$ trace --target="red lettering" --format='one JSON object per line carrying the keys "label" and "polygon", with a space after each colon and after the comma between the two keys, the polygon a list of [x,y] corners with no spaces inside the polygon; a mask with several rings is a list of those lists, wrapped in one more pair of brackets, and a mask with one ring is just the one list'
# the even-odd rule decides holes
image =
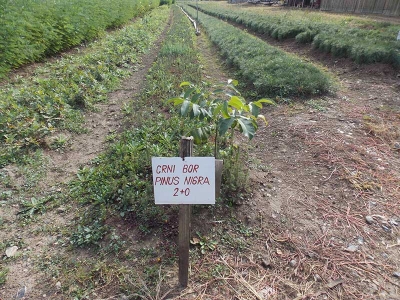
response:
{"label": "red lettering", "polygon": [[179,183],[179,178],[178,176],[172,177],[167,176],[165,177],[156,177],[155,180],[154,185],[158,185],[156,184],[163,185],[178,185]]}
{"label": "red lettering", "polygon": [[203,185],[207,184],[210,185],[210,183],[208,177],[196,176],[186,176],[184,182],[185,185]]}
{"label": "red lettering", "polygon": [[197,173],[198,169],[199,169],[199,165],[184,165],[183,168],[183,173]]}
{"label": "red lettering", "polygon": [[175,171],[175,165],[158,165],[156,168],[156,172],[157,174],[164,173],[174,173]]}

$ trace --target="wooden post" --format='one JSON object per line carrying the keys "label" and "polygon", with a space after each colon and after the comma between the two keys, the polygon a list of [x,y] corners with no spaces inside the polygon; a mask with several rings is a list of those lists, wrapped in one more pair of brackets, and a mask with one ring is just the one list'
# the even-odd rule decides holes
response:
{"label": "wooden post", "polygon": [[[179,212],[179,239],[178,243],[179,259],[179,282],[182,287],[187,287],[188,281],[189,259],[189,252],[190,230],[190,226],[191,206],[187,204],[182,204],[184,205],[180,205]],[[182,137],[180,145],[180,157],[184,158],[192,156],[193,146],[193,137]]]}

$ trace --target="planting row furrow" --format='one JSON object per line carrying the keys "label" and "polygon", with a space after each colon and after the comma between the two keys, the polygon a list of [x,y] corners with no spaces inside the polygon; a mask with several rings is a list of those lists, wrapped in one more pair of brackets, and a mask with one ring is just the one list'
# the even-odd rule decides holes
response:
{"label": "planting row furrow", "polygon": [[[173,96],[182,81],[188,79],[194,82],[201,82],[201,75],[197,52],[194,43],[194,32],[186,29],[191,26],[189,21],[178,8],[174,7],[171,27],[161,47],[157,58],[146,78],[146,84],[139,97],[126,108],[126,118],[133,126],[128,128],[118,136],[106,151],[96,159],[96,165],[80,170],[77,178],[71,184],[71,197],[86,203],[102,204],[96,207],[117,209],[124,215],[130,216],[139,224],[139,228],[145,233],[155,226],[160,224],[167,220],[163,207],[155,205],[152,190],[151,157],[171,157],[179,155],[178,147],[180,138],[188,132],[189,122],[184,123],[176,114],[166,115],[166,99]],[[90,239],[85,238],[86,234],[78,229],[72,236],[72,243],[77,246],[96,244],[104,235],[97,236]],[[92,227],[94,222],[102,213],[97,210],[88,210],[86,215],[81,221],[81,227]]]}
{"label": "planting row furrow", "polygon": [[87,50],[87,54],[70,56],[36,70],[36,76],[3,87],[0,93],[0,166],[16,160],[22,150],[43,144],[45,136],[59,128],[75,131],[81,130],[82,118],[82,109],[89,108],[99,101],[104,101],[107,97],[107,93],[116,87],[123,77],[128,76],[138,61],[141,53],[146,52],[161,33],[169,17],[169,9],[165,7],[160,7],[133,24],[109,35],[90,46]]}
{"label": "planting row furrow", "polygon": [[278,40],[293,38],[300,43],[312,43],[313,47],[338,57],[346,57],[350,58],[358,63],[370,63],[381,62],[391,64],[396,67],[400,67],[400,45],[396,38],[400,29],[399,25],[368,20],[368,22],[355,18],[342,17],[339,22],[335,17],[316,12],[306,14],[301,12],[287,11],[285,13],[274,10],[274,11],[251,12],[241,9],[227,8],[223,6],[210,3],[202,3],[199,7],[202,11],[210,15],[239,24],[243,24],[251,30],[262,34],[266,34]]}
{"label": "planting row furrow", "polygon": [[134,17],[141,15],[145,12],[159,5],[159,1],[155,0],[134,1],[128,0],[82,0],[32,1],[20,0],[8,1],[1,0],[0,5],[0,79],[12,68],[18,67],[27,63],[37,61],[45,57],[77,45],[83,42],[92,40],[100,35],[108,28],[115,28],[124,24]]}
{"label": "planting row furrow", "polygon": [[[239,29],[227,23],[203,13],[199,12],[199,21],[206,31],[210,38],[221,50],[223,54],[232,65],[236,66],[239,70],[240,74],[248,83],[252,85],[257,93],[262,96],[299,96],[326,93],[331,89],[331,80],[327,73],[313,65],[305,62],[293,55],[290,55]],[[187,10],[192,16],[196,16],[196,11],[192,8],[185,6]]]}

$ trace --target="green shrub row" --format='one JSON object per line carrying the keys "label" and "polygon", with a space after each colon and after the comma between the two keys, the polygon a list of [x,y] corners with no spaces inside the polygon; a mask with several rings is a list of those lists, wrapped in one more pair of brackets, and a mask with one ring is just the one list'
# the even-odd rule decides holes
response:
{"label": "green shrub row", "polygon": [[292,38],[301,43],[312,43],[314,47],[322,51],[330,53],[338,57],[348,57],[359,63],[372,63],[379,62],[388,63],[399,68],[400,64],[400,43],[396,40],[397,34],[400,30],[400,26],[388,23],[369,21],[368,22],[344,17],[339,21],[336,19],[332,19],[326,14],[310,13],[306,14],[299,12],[292,11],[285,13],[274,11],[269,13],[265,11],[259,12],[251,12],[241,9],[225,8],[224,6],[208,3],[201,3],[199,6],[202,11],[216,17],[243,25],[256,32],[268,35],[276,39],[281,40]]}
{"label": "green shrub row", "polygon": [[[218,19],[199,12],[199,21],[204,27],[211,39],[221,50],[223,54],[231,64],[238,68],[241,76],[250,84],[254,87],[255,91],[261,96],[299,96],[325,93],[329,91],[331,85],[329,76],[324,72],[312,64],[304,62],[295,56],[286,54],[286,53],[243,31]],[[189,13],[193,16],[197,15],[195,10],[186,6]]]}
{"label": "green shrub row", "polygon": [[[77,179],[71,183],[71,196],[83,202],[102,207],[111,207],[119,211],[121,215],[133,217],[138,223],[141,230],[146,233],[152,227],[166,221],[168,217],[165,213],[165,206],[155,206],[154,201],[152,182],[151,157],[174,157],[179,156],[178,150],[180,138],[188,131],[189,123],[183,122],[176,113],[166,114],[166,99],[173,96],[179,88],[179,84],[187,78],[195,82],[200,82],[201,76],[197,53],[194,46],[194,30],[187,30],[192,25],[189,21],[177,7],[173,7],[173,23],[160,50],[158,57],[147,76],[146,85],[139,97],[126,109],[128,114],[126,119],[130,120],[132,128],[127,128],[110,146],[108,150],[94,161],[92,167],[85,168],[79,171]],[[89,210],[89,215],[84,216],[81,221],[81,226],[89,226],[98,216],[92,213],[99,210]],[[76,237],[72,242],[81,240]],[[96,242],[91,240],[87,244]],[[206,153],[210,155],[211,149]]]}
{"label": "green shrub row", "polygon": [[163,7],[154,10],[142,19],[127,27],[107,36],[103,39],[91,45],[87,50],[88,54],[70,56],[37,70],[39,74],[28,80],[7,85],[0,90],[0,167],[17,159],[20,152],[32,146],[42,146],[45,136],[59,128],[74,130],[79,130],[79,124],[82,118],[81,114],[82,108],[89,108],[96,102],[105,100],[107,92],[116,87],[122,78],[130,74],[134,63],[138,62],[138,54],[148,50],[164,28],[169,16],[169,9]]}
{"label": "green shrub row", "polygon": [[159,0],[55,0],[43,0],[39,1],[27,0],[0,0],[0,78],[4,77],[7,72],[12,68],[18,67],[27,63],[37,61],[46,56],[54,54],[69,48],[94,39],[104,32],[108,28],[115,28],[124,24],[129,20],[159,5]]}

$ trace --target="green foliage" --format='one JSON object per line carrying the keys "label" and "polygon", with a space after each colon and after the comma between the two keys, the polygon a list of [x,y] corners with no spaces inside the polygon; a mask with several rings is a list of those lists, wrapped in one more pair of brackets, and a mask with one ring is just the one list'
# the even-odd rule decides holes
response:
{"label": "green foliage", "polygon": [[4,284],[5,284],[8,272],[9,271],[8,268],[7,268],[0,266],[0,286]]}
{"label": "green foliage", "polygon": [[[165,213],[167,208],[154,204],[151,168],[151,156],[178,156],[178,145],[183,132],[187,131],[187,127],[177,115],[166,118],[165,114],[161,109],[165,110],[164,103],[160,100],[174,92],[172,87],[177,86],[185,78],[189,78],[195,82],[200,82],[200,72],[196,54],[194,50],[194,32],[187,30],[190,25],[189,21],[175,6],[174,11],[174,22],[163,44],[162,49],[171,49],[176,42],[185,40],[187,46],[181,51],[172,51],[160,50],[164,53],[159,56],[149,72],[143,92],[136,101],[131,104],[132,108],[124,107],[129,119],[135,122],[133,127],[114,137],[114,141],[106,152],[93,161],[92,166],[83,168],[79,171],[76,179],[71,183],[70,194],[73,199],[77,199],[91,207],[82,217],[79,223],[81,227],[74,235],[74,245],[87,245],[97,243],[106,236],[108,229],[103,231],[104,220],[109,211],[118,212],[121,217],[126,217],[134,220],[145,235],[164,222],[166,218]],[[85,231],[100,233],[90,235],[89,240],[85,240]],[[99,228],[90,227],[97,219]],[[104,212],[99,216],[96,212],[100,210]]]}
{"label": "green foliage", "polygon": [[[183,118],[196,119],[203,122],[196,123],[197,126],[191,130],[190,134],[195,138],[195,142],[200,143],[203,141],[207,141],[211,133],[215,133],[215,139],[224,135],[230,130],[237,128],[247,138],[252,139],[258,127],[257,119],[263,119],[266,124],[265,117],[259,114],[264,103],[271,104],[275,103],[268,99],[263,99],[253,102],[247,103],[235,87],[239,83],[235,80],[229,80],[226,86],[220,86],[212,92],[208,93],[200,88],[188,82],[184,82],[180,85],[184,90],[180,97],[167,100],[180,108],[178,112]],[[205,126],[198,126],[205,124]]]}
{"label": "green foliage", "polygon": [[[238,68],[243,79],[261,96],[279,96],[308,95],[324,93],[328,92],[331,88],[331,81],[327,74],[312,64],[304,62],[295,56],[289,55],[275,47],[270,46],[261,40],[231,25],[202,13],[199,13],[199,21],[205,28],[211,39],[221,50],[221,51],[230,63]],[[196,10],[189,8],[188,12],[194,16]]]}
{"label": "green foliage", "polygon": [[167,5],[169,6],[175,3],[175,0],[160,0],[160,5]]}
{"label": "green foliage", "polygon": [[158,5],[158,1],[154,0],[133,1],[129,0],[64,0],[54,1],[46,0],[42,1],[10,0],[2,2],[0,13],[0,78],[4,76],[9,69],[21,66],[27,63],[40,60],[44,57],[94,39],[103,34],[107,28],[117,28],[131,19]]}
{"label": "green foliage", "polygon": [[38,70],[39,76],[33,78],[32,82],[28,80],[7,85],[0,91],[0,154],[0,167],[17,160],[21,153],[28,148],[36,148],[45,144],[44,138],[59,128],[63,128],[76,131],[83,131],[79,126],[82,122],[81,110],[85,108],[91,108],[94,103],[105,100],[107,92],[115,88],[123,77],[129,76],[133,63],[137,62],[137,55],[147,50],[161,32],[169,15],[167,8],[160,8],[152,11],[149,15],[132,25],[110,35],[91,46],[90,53],[80,56],[69,56]]}
{"label": "green foliage", "polygon": [[23,209],[18,212],[17,214],[22,216],[25,217],[29,217],[31,218],[36,213],[42,212],[45,208],[47,202],[54,200],[54,196],[47,196],[49,197],[45,197],[37,199],[38,198],[32,197],[30,200],[26,201],[22,201],[22,205]]}
{"label": "green foliage", "polygon": [[94,220],[91,224],[85,225],[79,225],[76,231],[72,235],[70,240],[71,244],[79,247],[93,245],[99,245],[99,242],[107,232],[107,228],[98,220]]}
{"label": "green foliage", "polygon": [[199,4],[199,9],[210,15],[244,25],[253,31],[268,35],[278,40],[282,40],[296,37],[296,41],[302,43],[312,43],[314,47],[322,51],[327,52],[339,57],[348,57],[359,63],[369,63],[382,62],[391,64],[397,67],[400,67],[400,45],[396,38],[397,34],[400,30],[400,26],[386,22],[379,22],[358,18],[353,18],[346,16],[336,17],[321,13],[316,13],[293,11],[284,11],[280,12],[275,10],[270,12],[262,11],[263,12],[248,11],[241,9],[228,9],[214,3],[206,3],[204,2]]}
{"label": "green foliage", "polygon": [[208,251],[214,251],[217,247],[217,242],[202,234],[196,231],[197,237],[193,237],[190,242],[192,245],[199,246],[201,254],[205,254]]}

